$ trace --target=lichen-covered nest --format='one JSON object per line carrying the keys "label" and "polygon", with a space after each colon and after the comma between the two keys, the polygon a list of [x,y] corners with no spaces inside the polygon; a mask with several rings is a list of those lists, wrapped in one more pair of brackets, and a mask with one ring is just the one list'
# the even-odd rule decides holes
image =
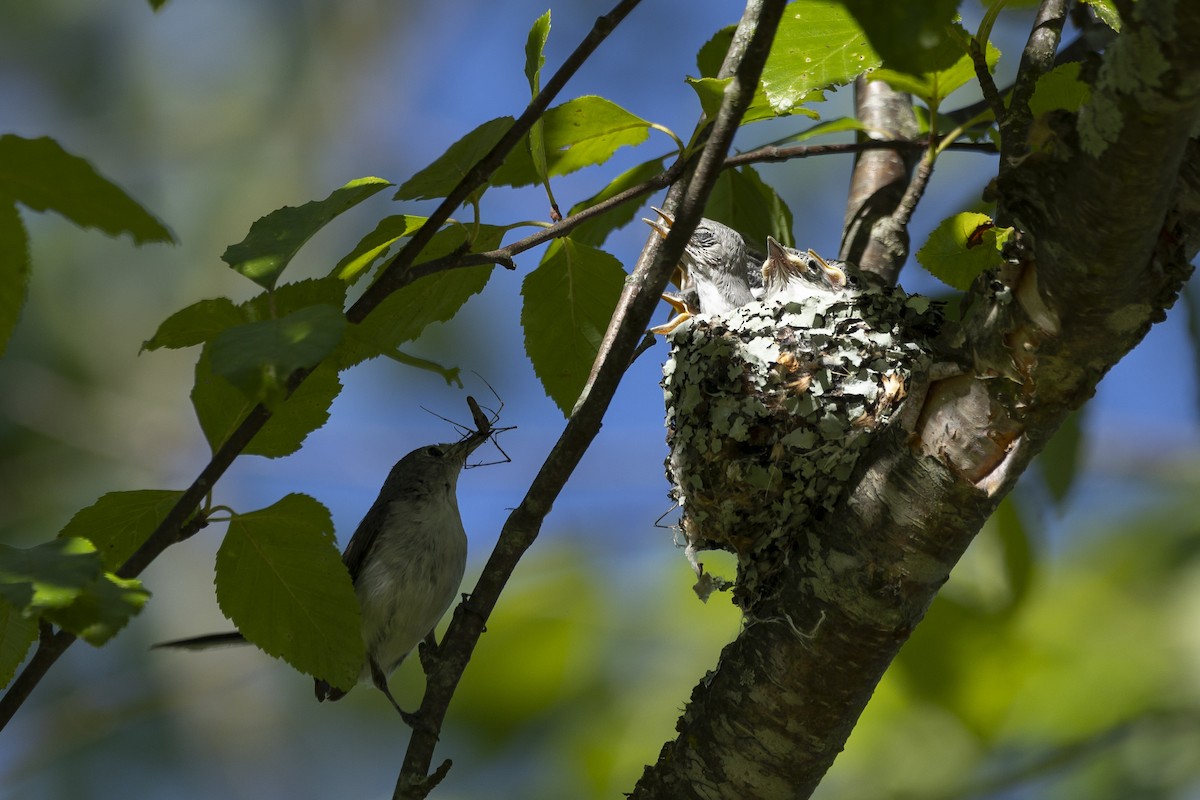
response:
{"label": "lichen-covered nest", "polygon": [[941,323],[940,307],[923,296],[907,296],[900,289],[874,288],[857,293],[822,296],[792,303],[754,302],[720,316],[696,316],[672,332],[663,381],[668,446],[667,475],[683,514],[681,524],[691,560],[701,578],[696,590],[702,596],[729,583],[705,574],[694,556],[697,550],[722,549],[738,555],[739,573],[733,597],[745,609],[761,591],[762,581],[816,523],[838,503],[857,459],[873,435],[895,417],[915,375],[928,369],[931,359],[929,342]]}

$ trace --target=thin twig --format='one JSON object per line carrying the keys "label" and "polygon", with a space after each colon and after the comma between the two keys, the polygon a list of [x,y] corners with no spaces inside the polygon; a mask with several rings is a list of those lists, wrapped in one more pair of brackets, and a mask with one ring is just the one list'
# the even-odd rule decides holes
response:
{"label": "thin twig", "polygon": [[495,547],[469,600],[457,611],[441,646],[441,668],[428,677],[427,688],[419,713],[429,729],[414,730],[394,798],[421,797],[420,788],[427,775],[442,719],[487,620],[519,559],[536,538],[545,517],[598,430],[603,417],[657,303],[657,299],[703,210],[704,202],[714,186],[736,128],[752,98],[784,6],[784,0],[763,0],[761,12],[749,22],[755,29],[692,174],[681,179],[687,185],[676,215],[676,224],[667,238],[643,254],[629,284],[637,286],[613,317],[593,373],[560,436],[518,507],[509,515]]}
{"label": "thin twig", "polygon": [[[770,145],[743,152],[728,158],[725,163],[725,168],[736,167],[754,163],[780,162],[804,158],[837,154],[858,153],[871,150],[898,150],[919,152],[928,149],[930,143],[925,139],[903,140],[889,140],[885,139],[835,144],[780,146]],[[991,142],[954,142],[945,149],[993,154],[998,151]]]}

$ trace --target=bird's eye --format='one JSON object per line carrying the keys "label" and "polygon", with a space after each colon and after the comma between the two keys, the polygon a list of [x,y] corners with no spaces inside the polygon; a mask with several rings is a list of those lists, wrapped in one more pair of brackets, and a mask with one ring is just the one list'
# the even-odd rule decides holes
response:
{"label": "bird's eye", "polygon": [[697,230],[693,235],[692,239],[695,244],[702,247],[706,247],[711,246],[714,242],[714,236],[708,231]]}
{"label": "bird's eye", "polygon": [[445,454],[442,448],[437,446],[431,446],[427,447],[425,451],[427,455],[434,457],[441,457]]}

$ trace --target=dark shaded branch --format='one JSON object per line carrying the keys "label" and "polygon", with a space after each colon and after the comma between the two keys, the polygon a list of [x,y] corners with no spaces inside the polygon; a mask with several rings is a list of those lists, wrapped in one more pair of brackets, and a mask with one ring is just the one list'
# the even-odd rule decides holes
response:
{"label": "dark shaded branch", "polygon": [[469,600],[460,607],[441,646],[439,666],[428,678],[426,692],[419,713],[430,729],[414,731],[394,796],[398,798],[423,797],[438,731],[448,705],[487,620],[520,557],[535,540],[547,513],[600,427],[601,421],[657,304],[658,297],[702,213],[741,118],[752,98],[784,6],[783,0],[764,0],[756,19],[743,19],[742,25],[754,24],[753,32],[691,177],[684,176],[685,186],[670,235],[660,244],[656,243],[641,257],[614,316],[597,357],[597,364],[566,425],[519,506],[508,517],[495,548]]}
{"label": "dark shaded branch", "polygon": [[[907,257],[909,241],[906,227],[893,225],[892,215],[905,192],[918,151],[896,147],[860,151],[851,178],[839,258],[855,263],[864,271],[878,275],[883,283],[894,284]],[[910,96],[896,91],[882,81],[870,81],[861,75],[855,82],[856,117],[873,132],[858,133],[859,141],[877,141],[883,139],[913,140],[918,128]]]}

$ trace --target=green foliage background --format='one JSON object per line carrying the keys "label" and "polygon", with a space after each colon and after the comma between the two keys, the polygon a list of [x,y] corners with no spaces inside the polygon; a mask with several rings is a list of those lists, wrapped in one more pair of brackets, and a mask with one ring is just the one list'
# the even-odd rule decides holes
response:
{"label": "green foliage background", "polygon": [[[138,350],[168,343],[159,322],[204,297],[250,301],[251,285],[219,260],[269,210],[321,199],[356,175],[380,175],[413,199],[438,191],[428,180],[405,181],[482,121],[516,113],[529,94],[522,43],[543,5],[468,3],[449,17],[429,3],[168,4],[155,16],[137,3],[118,8],[58,1],[0,7],[0,132],[54,137],[166,221],[180,245],[133,247],[46,215],[23,213],[35,266],[26,309],[0,366],[0,542],[24,548],[42,542],[107,491],[185,485],[231,420],[210,413],[197,423],[186,397],[196,369],[207,369],[214,398],[244,379],[266,400],[279,386],[224,362],[224,374],[188,350]],[[1183,797],[1199,782],[1200,623],[1194,378],[1178,356],[1190,346],[1176,313],[1105,384],[977,541],[886,679],[821,791],[822,797]],[[668,736],[690,689],[737,631],[737,613],[719,596],[702,606],[691,593],[688,567],[654,520],[666,509],[658,367],[661,344],[631,370],[605,428],[494,617],[451,709],[442,748],[456,762],[441,797],[611,797],[628,788]],[[153,600],[104,651],[76,645],[0,738],[0,781],[11,796],[43,796],[314,797],[379,795],[392,783],[407,734],[380,696],[361,687],[339,706],[316,705],[308,679],[252,648],[197,655],[147,651],[150,642],[225,628],[212,585],[219,536],[210,529],[171,551],[142,577]],[[518,311],[522,287],[542,280],[539,250],[518,258],[518,273],[463,270],[438,277],[465,310],[416,339],[400,324],[416,310],[443,321],[454,309],[399,296],[378,333],[462,376],[461,391],[436,374],[376,358],[347,373],[330,421],[287,460],[243,459],[221,484],[217,501],[247,512],[294,493],[312,494],[329,507],[343,544],[392,463],[408,449],[455,433],[417,406],[465,420],[462,394],[487,395],[474,369],[504,396],[503,423],[521,426],[501,439],[514,462],[468,472],[459,484],[476,566],[552,440],[574,387],[548,399],[525,358]],[[697,49],[733,17],[724,3],[698,3],[687,13],[648,3],[570,87],[567,97],[602,93],[632,113],[623,144],[652,139],[638,156],[621,151],[603,171],[554,160],[544,167],[564,208],[596,193],[617,173],[673,146],[639,119],[687,132],[712,85],[687,86]],[[760,171],[788,205],[767,204],[747,222],[828,254],[836,250],[849,160],[818,159]],[[400,218],[364,239],[393,207],[380,191],[316,233],[288,268],[291,280],[362,269],[373,248],[410,227]],[[913,228],[916,245],[945,217],[975,202],[992,162],[947,156]],[[549,216],[537,187],[485,196],[483,219],[510,222]],[[557,253],[590,292],[613,292],[620,275],[586,243]],[[602,5],[557,9],[546,57],[555,66]],[[630,225],[604,246],[628,270],[647,233]],[[801,117],[747,128],[744,146],[788,135],[811,124]],[[713,213],[745,214],[738,187],[757,178],[730,176],[717,194]],[[1030,15],[1003,16],[996,37],[1004,54],[1016,54]],[[247,308],[209,302],[194,313],[222,330]],[[281,456],[300,442],[266,429],[251,450]],[[393,683],[403,704],[415,703],[421,677],[409,663]],[[536,183],[544,169],[534,163],[511,166],[511,184]],[[570,292],[543,313],[548,324],[570,318]],[[933,293],[945,289],[910,270],[905,286]],[[824,119],[846,113],[846,91],[821,108]],[[281,373],[313,352],[280,351]],[[368,356],[351,341],[338,357],[353,364]],[[332,372],[309,391],[336,392]],[[104,547],[128,555],[121,535]],[[429,213],[421,203],[401,207],[404,214]]]}

